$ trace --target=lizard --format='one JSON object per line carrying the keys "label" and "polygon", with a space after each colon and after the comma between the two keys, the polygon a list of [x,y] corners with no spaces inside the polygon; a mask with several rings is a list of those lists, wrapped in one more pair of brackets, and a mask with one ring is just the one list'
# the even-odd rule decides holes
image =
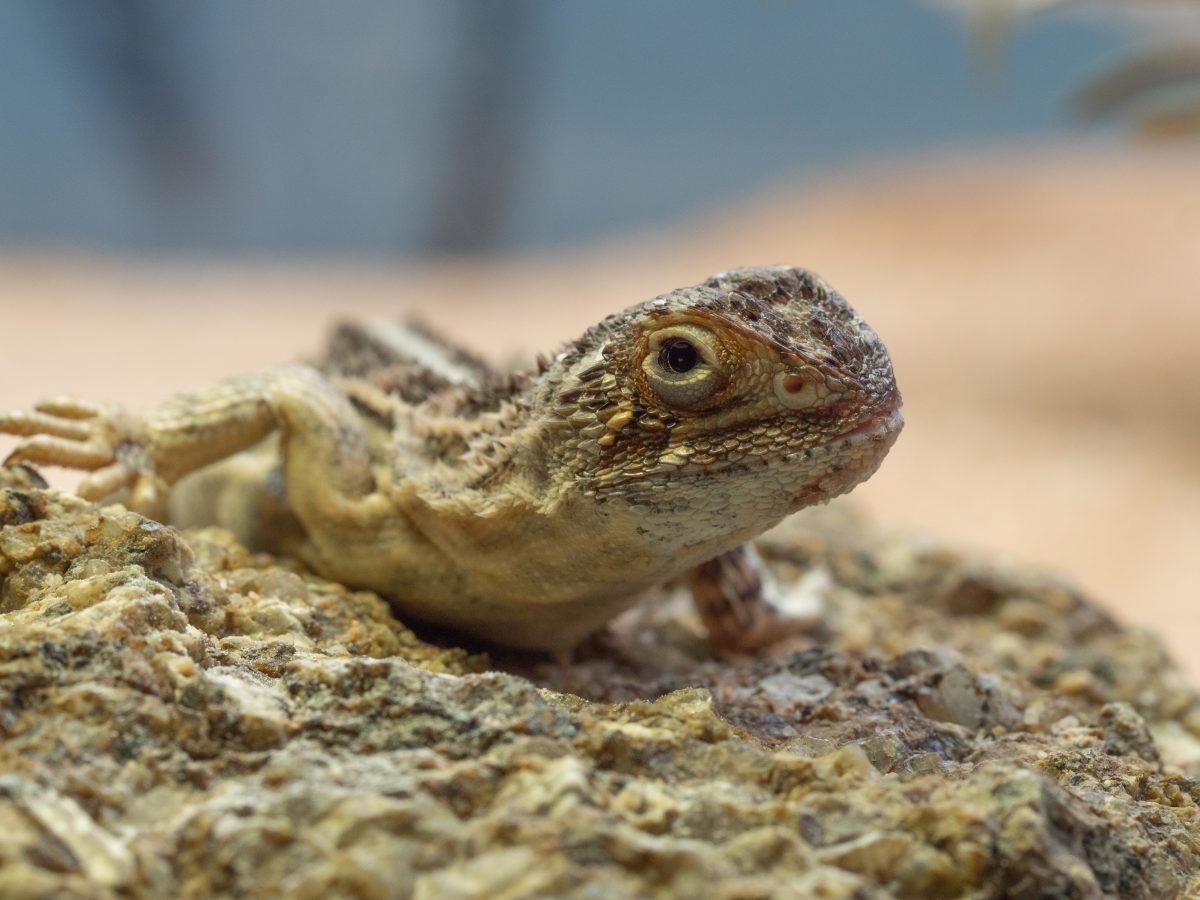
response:
{"label": "lizard", "polygon": [[715,645],[734,650],[752,650],[776,636],[781,619],[768,600],[742,546],[793,512],[844,493],[874,473],[902,429],[901,400],[886,347],[870,326],[821,277],[799,267],[737,268],[612,314],[529,370],[500,376],[478,359],[404,326],[341,325],[323,362],[275,366],[168,399],[144,414],[63,397],[0,415],[0,432],[22,437],[5,464],[59,465],[88,471],[76,493],[97,502],[118,497],[131,509],[172,524],[223,524],[255,548],[295,555],[322,577],[384,595],[401,615],[459,630],[504,646],[561,653],[576,645],[656,584],[686,576]]}

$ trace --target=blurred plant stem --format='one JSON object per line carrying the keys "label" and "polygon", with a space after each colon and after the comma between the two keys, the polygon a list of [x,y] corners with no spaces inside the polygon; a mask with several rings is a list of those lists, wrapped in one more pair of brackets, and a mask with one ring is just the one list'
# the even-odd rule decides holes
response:
{"label": "blurred plant stem", "polygon": [[1077,94],[1072,107],[1082,122],[1090,124],[1115,119],[1125,120],[1141,136],[1159,139],[1200,138],[1200,0],[990,0],[971,0],[959,5],[966,16],[976,74],[987,84],[995,83],[1001,76],[1015,21],[1023,16],[1069,8],[1088,12],[1118,14],[1151,30],[1171,34],[1170,40],[1156,40],[1148,48],[1087,82]]}
{"label": "blurred plant stem", "polygon": [[456,83],[451,90],[450,122],[431,214],[432,224],[425,248],[435,253],[455,253],[494,249],[507,231],[519,160],[526,156],[523,121],[529,108],[531,34],[536,12],[530,0],[509,0],[503,3],[483,3],[460,0],[458,5],[462,23]]}

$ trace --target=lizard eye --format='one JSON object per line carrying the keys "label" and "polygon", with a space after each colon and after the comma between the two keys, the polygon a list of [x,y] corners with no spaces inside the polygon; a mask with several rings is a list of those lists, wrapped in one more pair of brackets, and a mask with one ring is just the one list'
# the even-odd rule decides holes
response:
{"label": "lizard eye", "polygon": [[699,357],[695,348],[689,341],[679,338],[673,338],[664,342],[660,348],[658,357],[659,365],[668,373],[683,374],[689,372],[698,364]]}
{"label": "lizard eye", "polygon": [[728,378],[721,363],[720,343],[717,337],[706,328],[689,323],[669,326],[650,334],[647,351],[642,361],[642,370],[654,394],[665,404],[678,409],[690,409],[702,403],[715,393],[727,382]]}

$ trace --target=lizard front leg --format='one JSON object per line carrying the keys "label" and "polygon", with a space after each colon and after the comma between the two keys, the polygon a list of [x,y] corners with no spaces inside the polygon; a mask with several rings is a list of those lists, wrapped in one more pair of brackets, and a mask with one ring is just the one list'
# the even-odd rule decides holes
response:
{"label": "lizard front leg", "polygon": [[102,409],[64,398],[39,404],[33,412],[0,413],[0,432],[25,436],[5,462],[60,465],[92,472],[79,486],[79,495],[97,501],[128,487],[131,509],[162,519],[168,487],[184,475],[253,446],[274,431],[280,430],[291,504],[298,513],[334,517],[368,501],[375,488],[366,436],[351,404],[311,367],[296,365],[275,368],[223,381],[199,392],[177,395],[140,417],[115,407]]}
{"label": "lizard front leg", "polygon": [[772,589],[764,583],[765,565],[750,545],[742,545],[695,567],[690,572],[689,581],[695,607],[708,632],[711,643],[718,649],[734,653],[752,653],[786,638],[804,635],[815,635],[824,624],[818,616],[797,616],[786,613],[771,601]]}

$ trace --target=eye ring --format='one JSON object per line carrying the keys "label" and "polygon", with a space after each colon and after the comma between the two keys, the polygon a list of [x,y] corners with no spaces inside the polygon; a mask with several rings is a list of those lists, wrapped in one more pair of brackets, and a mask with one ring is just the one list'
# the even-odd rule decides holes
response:
{"label": "eye ring", "polygon": [[713,330],[698,323],[684,321],[663,326],[648,335],[646,351],[640,359],[640,374],[655,399],[672,410],[694,410],[711,400],[728,382],[730,376],[718,336]]}
{"label": "eye ring", "polygon": [[700,361],[700,353],[691,342],[683,338],[672,338],[663,342],[659,350],[658,357],[659,366],[667,372],[675,374],[684,374],[693,370]]}

